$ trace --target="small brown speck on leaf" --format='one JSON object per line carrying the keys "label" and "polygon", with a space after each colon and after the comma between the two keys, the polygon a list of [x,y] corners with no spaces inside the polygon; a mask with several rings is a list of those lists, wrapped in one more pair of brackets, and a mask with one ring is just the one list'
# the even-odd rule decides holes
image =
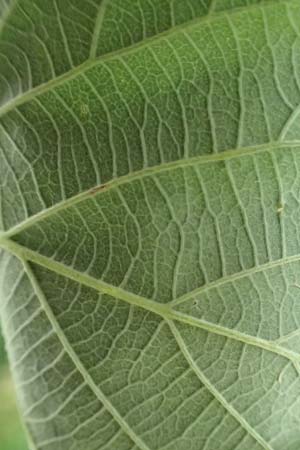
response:
{"label": "small brown speck on leaf", "polygon": [[90,195],[94,195],[99,192],[106,188],[106,184],[101,184],[103,185],[97,186],[95,187],[90,190],[89,193]]}

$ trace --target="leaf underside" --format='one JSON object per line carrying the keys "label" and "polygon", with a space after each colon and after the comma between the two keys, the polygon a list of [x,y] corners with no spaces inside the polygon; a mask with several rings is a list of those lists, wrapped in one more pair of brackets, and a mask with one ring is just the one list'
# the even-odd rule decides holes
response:
{"label": "leaf underside", "polygon": [[0,0],[0,297],[1,318],[20,407],[32,450],[300,450],[300,0]]}

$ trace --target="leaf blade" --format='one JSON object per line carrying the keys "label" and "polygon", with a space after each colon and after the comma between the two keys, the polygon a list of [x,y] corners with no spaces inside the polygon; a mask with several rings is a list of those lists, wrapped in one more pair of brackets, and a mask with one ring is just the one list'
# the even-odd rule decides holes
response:
{"label": "leaf blade", "polygon": [[[300,7],[295,0],[256,2],[189,2],[181,9],[179,3],[155,0],[152,12],[147,1],[95,3],[84,12],[75,8],[79,0],[64,3],[52,1],[47,6],[52,41],[42,41],[38,32],[28,40],[32,52],[38,42],[37,64],[46,64],[36,78],[12,72],[7,61],[1,80],[8,76],[15,89],[4,89],[0,133],[2,233],[0,237],[1,258],[3,309],[2,316],[24,416],[37,446],[43,450],[64,449],[175,450],[233,450],[295,448],[299,442],[299,374],[298,265],[300,242],[298,235],[299,149],[297,117],[300,99],[298,76]],[[18,4],[3,26],[0,48],[22,15],[27,31],[31,27],[29,2]],[[6,254],[6,249],[24,261],[42,307],[17,262]],[[123,8],[119,31],[109,37],[110,21]],[[170,17],[160,22],[155,13],[164,3]],[[40,5],[34,22],[40,25],[46,19],[39,16],[46,6]],[[81,34],[81,44],[74,52],[75,33]],[[89,60],[92,42],[92,56],[101,55],[96,62]],[[59,41],[60,48],[54,51],[52,44]],[[132,37],[125,35],[129,23]],[[73,11],[71,20],[64,14]]]}

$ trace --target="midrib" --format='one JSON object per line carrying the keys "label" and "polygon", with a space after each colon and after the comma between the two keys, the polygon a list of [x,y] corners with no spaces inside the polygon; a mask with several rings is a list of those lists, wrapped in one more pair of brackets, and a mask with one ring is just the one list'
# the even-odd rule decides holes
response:
{"label": "midrib", "polygon": [[[141,48],[145,47],[151,43],[172,35],[181,30],[189,30],[199,25],[199,23],[212,22],[223,16],[233,16],[245,11],[249,11],[257,9],[273,7],[274,5],[283,4],[287,4],[295,2],[295,0],[270,0],[269,2],[261,4],[255,4],[221,11],[196,18],[179,25],[173,27],[154,36],[145,39],[127,47],[110,52],[93,59],[90,58],[81,64],[71,69],[65,73],[55,78],[35,87],[21,95],[17,96],[0,107],[0,118],[7,113],[17,107],[35,98],[35,97],[48,91],[52,88],[59,86],[65,82],[71,80],[81,73],[99,64],[102,62],[110,60],[116,57],[132,53]],[[5,24],[5,20],[0,27],[0,33]]]}
{"label": "midrib", "polygon": [[9,239],[3,239],[1,243],[2,248],[8,251],[18,257],[23,261],[29,261],[67,278],[107,295],[130,304],[144,309],[158,315],[167,320],[174,320],[231,339],[266,350],[286,358],[295,363],[300,362],[300,356],[292,351],[276,345],[276,343],[245,334],[235,330],[231,329],[187,315],[173,309],[170,304],[161,304],[157,302],[137,295],[115,286],[110,285],[89,275],[85,274],[27,248]]}

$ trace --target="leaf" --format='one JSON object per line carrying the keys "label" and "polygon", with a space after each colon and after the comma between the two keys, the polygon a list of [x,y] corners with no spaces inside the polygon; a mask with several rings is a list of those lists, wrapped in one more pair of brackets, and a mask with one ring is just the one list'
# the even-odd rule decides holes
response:
{"label": "leaf", "polygon": [[300,143],[299,139],[300,91],[300,6],[298,0],[238,1],[105,0],[96,2],[75,0],[21,0],[2,3],[0,33],[0,87],[1,265],[1,317],[20,406],[33,450],[298,450],[300,443],[300,226]]}

